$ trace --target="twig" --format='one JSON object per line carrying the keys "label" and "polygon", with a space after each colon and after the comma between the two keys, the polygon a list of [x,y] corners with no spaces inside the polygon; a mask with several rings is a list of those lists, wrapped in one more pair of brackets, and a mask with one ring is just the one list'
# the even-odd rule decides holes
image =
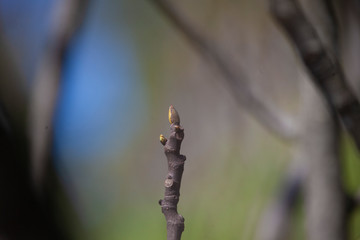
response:
{"label": "twig", "polygon": [[177,112],[173,106],[170,106],[169,111],[169,121],[171,125],[171,133],[168,141],[163,135],[160,135],[160,141],[164,146],[164,151],[167,158],[168,166],[168,172],[167,177],[165,181],[165,195],[164,199],[159,201],[163,213],[166,219],[167,223],[167,240],[181,240],[181,235],[184,230],[184,218],[178,214],[177,209],[177,205],[179,201],[181,180],[184,168],[184,164],[186,157],[180,154],[181,143],[184,137],[184,129],[180,125],[180,120],[179,116]]}
{"label": "twig", "polygon": [[360,149],[360,105],[353,92],[345,80],[342,68],[335,57],[330,54],[321,41],[315,29],[306,17],[296,0],[271,0],[271,6],[272,14],[283,28],[297,49],[300,56],[303,62],[312,76],[314,82],[324,95],[331,110],[334,115],[338,115],[345,128],[354,140],[358,149]]}
{"label": "twig", "polygon": [[229,62],[229,57],[222,53],[218,45],[217,45],[208,38],[198,29],[196,29],[195,24],[187,20],[186,17],[171,4],[169,0],[151,0],[175,26],[181,32],[182,32],[192,45],[208,60],[212,61],[223,76],[227,86],[234,96],[237,102],[246,109],[261,123],[271,132],[283,139],[288,140],[293,140],[296,136],[296,126],[295,121],[272,105],[270,101],[260,94],[256,94],[249,86],[249,82],[244,75],[242,71],[237,68],[239,67],[234,67],[232,62]]}

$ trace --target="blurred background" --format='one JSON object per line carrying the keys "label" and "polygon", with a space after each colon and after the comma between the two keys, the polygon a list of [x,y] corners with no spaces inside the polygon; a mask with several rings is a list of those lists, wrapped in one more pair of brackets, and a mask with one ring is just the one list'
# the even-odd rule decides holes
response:
{"label": "blurred background", "polygon": [[[164,195],[163,182],[167,172],[166,158],[158,138],[161,133],[166,136],[170,133],[167,117],[168,106],[173,105],[179,113],[186,134],[180,151],[187,156],[178,210],[186,218],[183,239],[254,239],[264,213],[279,191],[288,172],[293,166],[293,144],[289,141],[283,141],[266,129],[238,103],[214,65],[208,63],[151,1],[137,0],[90,0],[81,25],[72,36],[61,59],[61,66],[53,115],[50,121],[52,134],[48,140],[51,151],[50,158],[54,171],[50,174],[59,179],[59,187],[53,189],[56,219],[72,239],[110,240],[121,239],[164,239],[166,234],[166,222],[157,201]],[[248,81],[248,85],[282,111],[297,119],[300,101],[301,83],[307,80],[306,72],[288,41],[270,16],[268,2],[264,0],[249,1],[187,0],[176,3],[177,7],[211,39],[218,45],[235,67],[242,70]],[[0,26],[4,47],[2,58],[9,55],[22,79],[15,84],[12,79],[2,78],[3,106],[10,116],[12,111],[26,127],[26,138],[31,140],[31,114],[16,114],[16,108],[29,109],[30,99],[49,47],[49,36],[54,29],[56,9],[67,1],[53,0],[2,0],[0,4]],[[358,154],[349,138],[342,136],[341,159],[344,186],[347,192],[354,193],[360,182]],[[305,227],[301,196],[297,202],[290,226],[290,239],[305,239]],[[360,218],[358,213],[351,216],[349,231],[351,240],[360,235]],[[52,92],[45,88],[39,94],[46,96]],[[22,98],[12,92],[22,93]]]}

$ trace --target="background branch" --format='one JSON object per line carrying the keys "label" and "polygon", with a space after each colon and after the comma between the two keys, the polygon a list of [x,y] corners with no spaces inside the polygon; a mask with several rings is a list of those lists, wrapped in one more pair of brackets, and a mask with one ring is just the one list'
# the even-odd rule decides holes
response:
{"label": "background branch", "polygon": [[47,239],[62,240],[70,239],[63,227],[58,224],[58,215],[55,217],[53,209],[49,208],[51,204],[41,202],[34,193],[30,178],[28,150],[27,143],[23,132],[16,128],[17,124],[9,120],[8,114],[2,107],[0,102],[0,192],[1,196],[0,205],[0,227],[1,237],[8,240],[27,239],[36,239],[43,240]]}
{"label": "background branch", "polygon": [[342,69],[335,56],[328,51],[324,45],[315,29],[306,17],[296,0],[271,0],[271,9],[274,17],[284,29],[295,46],[305,66],[312,76],[312,79],[321,91],[328,103],[333,114],[337,114],[341,120],[345,128],[355,141],[358,149],[360,149],[360,119],[360,105],[353,92],[345,80]]}
{"label": "background branch", "polygon": [[[298,157],[304,161],[306,172],[304,184],[306,230],[308,240],[333,240],[346,239],[346,199],[341,180],[341,171],[339,155],[339,127],[336,115],[337,111],[344,122],[345,115],[340,114],[341,107],[353,102],[357,103],[353,94],[346,84],[339,65],[334,55],[327,48],[335,52],[338,47],[337,30],[333,24],[334,17],[329,11],[331,6],[325,0],[311,1],[302,1],[308,17],[312,20],[312,24],[305,16],[297,2],[292,0],[273,0],[271,3],[272,13],[290,36],[307,68],[312,75],[314,81],[325,96],[328,104],[323,101],[323,97],[307,79],[303,79],[301,121],[301,133],[297,147]],[[356,141],[358,140],[352,129],[348,129]],[[352,117],[352,121],[357,119]]]}
{"label": "background branch", "polygon": [[215,43],[211,41],[198,29],[196,29],[195,24],[191,22],[168,0],[151,0],[175,26],[176,28],[180,30],[194,47],[207,59],[212,61],[224,78],[226,85],[232,93],[236,100],[240,104],[252,114],[260,123],[277,136],[286,140],[292,139],[296,137],[296,125],[293,119],[277,109],[270,101],[260,94],[256,94],[256,92],[250,88],[245,76],[243,72],[236,67],[229,61],[229,57],[225,55]]}
{"label": "background branch", "polygon": [[[74,33],[80,25],[85,13],[86,1],[80,0],[76,1],[61,1],[54,7],[55,13],[53,22],[38,72],[30,98],[30,105],[26,87],[26,80],[21,71],[15,63],[8,49],[6,39],[1,31],[0,36],[0,87],[0,117],[1,121],[0,128],[0,146],[1,170],[0,189],[2,197],[0,204],[0,231],[3,237],[10,240],[27,238],[34,239],[60,239],[65,240],[70,238],[64,223],[59,225],[60,213],[56,209],[58,202],[57,197],[61,196],[67,200],[62,188],[51,164],[47,162],[52,141],[51,130],[53,113],[56,101],[57,85],[61,75],[62,65],[67,47]],[[29,141],[27,137],[27,127],[29,128],[30,141],[33,145],[29,147]],[[31,123],[26,127],[28,113]],[[34,181],[38,191],[34,193]],[[46,172],[47,176],[46,181],[42,181]],[[41,200],[39,196],[40,190],[42,194]],[[46,192],[43,188],[46,183]]]}
{"label": "background branch", "polygon": [[88,0],[64,0],[58,2],[54,9],[53,22],[48,38],[46,48],[42,57],[35,79],[31,97],[29,118],[30,122],[31,153],[32,171],[32,176],[34,184],[40,194],[44,183],[45,173],[48,167],[49,156],[52,142],[53,117],[56,106],[59,86],[62,74],[64,59],[69,45],[72,38],[83,22],[88,4]]}
{"label": "background branch", "polygon": [[307,239],[312,240],[335,240],[346,239],[346,214],[345,193],[342,185],[341,176],[341,171],[339,155],[339,128],[338,123],[329,112],[319,92],[305,78],[303,93],[303,112],[301,116],[303,123],[302,137],[299,138],[298,149],[301,159],[305,161],[306,167],[306,172],[304,184],[305,208],[305,221],[306,225]]}

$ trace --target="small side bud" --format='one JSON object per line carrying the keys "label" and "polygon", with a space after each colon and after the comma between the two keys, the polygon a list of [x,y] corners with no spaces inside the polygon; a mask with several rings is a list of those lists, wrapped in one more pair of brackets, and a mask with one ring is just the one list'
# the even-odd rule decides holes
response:
{"label": "small side bud", "polygon": [[161,134],[160,133],[160,138],[159,138],[162,145],[165,145],[167,141],[167,139]]}
{"label": "small side bud", "polygon": [[176,123],[174,124],[180,124],[180,118],[178,113],[175,108],[171,105],[169,108],[169,111],[168,116],[170,124]]}

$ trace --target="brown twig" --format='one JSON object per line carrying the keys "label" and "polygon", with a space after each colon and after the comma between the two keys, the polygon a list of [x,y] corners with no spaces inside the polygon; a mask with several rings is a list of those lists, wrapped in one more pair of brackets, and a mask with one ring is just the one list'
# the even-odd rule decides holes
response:
{"label": "brown twig", "polygon": [[222,75],[227,86],[234,96],[237,102],[246,109],[261,123],[271,132],[282,139],[289,140],[296,138],[296,125],[295,121],[272,105],[270,101],[260,94],[256,94],[249,85],[249,82],[241,69],[234,66],[234,63],[229,61],[229,57],[224,54],[220,49],[220,47],[208,38],[200,30],[196,28],[195,24],[191,22],[168,0],[151,0],[164,14],[179,31],[182,32],[189,41],[206,59],[211,61]]}
{"label": "brown twig", "polygon": [[337,60],[326,48],[322,42],[313,26],[306,17],[297,1],[293,0],[271,0],[271,6],[272,14],[274,17],[284,29],[295,46],[303,62],[312,76],[314,82],[324,95],[331,110],[334,115],[338,115],[345,128],[354,140],[358,149],[360,149],[360,105],[353,92],[346,81],[341,67]]}
{"label": "brown twig", "polygon": [[164,146],[164,151],[167,158],[168,166],[168,173],[165,182],[165,195],[164,199],[159,201],[163,213],[166,219],[167,225],[167,240],[181,240],[181,235],[184,230],[184,219],[177,211],[177,205],[179,201],[180,193],[180,188],[182,176],[184,168],[184,164],[186,157],[180,154],[181,143],[184,137],[184,129],[180,125],[180,120],[179,116],[177,112],[173,106],[170,106],[169,111],[169,121],[171,125],[171,133],[168,141],[163,135],[160,135],[160,141]]}

